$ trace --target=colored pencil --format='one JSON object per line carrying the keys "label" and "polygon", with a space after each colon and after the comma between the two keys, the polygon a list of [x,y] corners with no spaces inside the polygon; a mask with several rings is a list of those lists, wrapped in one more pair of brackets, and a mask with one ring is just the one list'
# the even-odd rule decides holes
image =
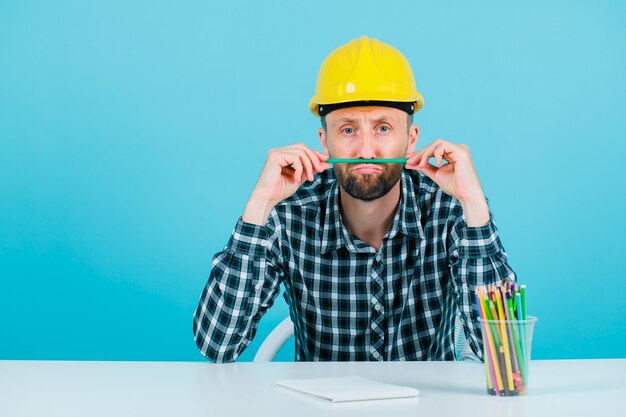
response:
{"label": "colored pencil", "polygon": [[[487,335],[487,341],[489,349],[490,355],[490,362],[492,365],[494,376],[494,386],[497,393],[502,390],[504,386],[499,366],[498,354],[495,346],[493,333],[486,322],[484,328]],[[483,305],[486,301],[486,297],[483,303]]]}
{"label": "colored pencil", "polygon": [[510,323],[511,320],[515,320],[512,314],[512,306],[507,292],[502,292],[503,300],[503,306],[507,322],[509,321],[506,325],[509,346],[511,346],[510,355],[511,353],[512,374],[519,371],[519,367],[516,350],[517,351],[516,345],[518,345],[514,337],[513,327],[514,327],[513,323]]}
{"label": "colored pencil", "polygon": [[[520,339],[520,348],[523,362],[526,360],[526,348],[525,343],[526,337],[525,326],[521,323],[519,323]],[[518,307],[522,307],[523,302],[522,297],[520,290],[515,294],[516,298]],[[524,320],[523,315],[523,308],[517,308],[517,320]],[[527,374],[523,371],[522,376],[525,386],[527,381],[526,376]]]}
{"label": "colored pencil", "polygon": [[[502,364],[502,368],[506,367],[505,366],[504,361],[505,363],[505,351],[503,347],[504,346],[500,346],[499,353],[499,357]],[[515,388],[510,388],[510,386],[505,383],[504,386],[505,395],[508,396],[510,395],[510,391],[514,389]]]}
{"label": "colored pencil", "polygon": [[[486,368],[485,366],[488,389],[493,389],[496,391],[496,395],[498,395],[498,388],[494,386],[495,380],[495,375],[493,372],[493,367],[489,366],[491,354],[492,354],[489,348],[489,341],[484,339],[485,349],[484,348],[485,356],[485,360]],[[478,315],[479,317],[483,317],[482,308],[480,300],[479,292],[477,290],[475,293],[475,297]],[[485,339],[491,337],[488,335],[483,322],[483,331]]]}
{"label": "colored pencil", "polygon": [[496,288],[495,290],[496,300],[496,304],[498,311],[500,319],[500,326],[502,342],[502,346],[504,355],[505,364],[506,378],[508,382],[510,391],[514,390],[514,385],[512,376],[512,372],[510,352],[508,341],[507,331],[505,322],[506,318],[502,304],[503,304],[502,299],[500,295],[500,291]]}
{"label": "colored pencil", "polygon": [[[513,341],[515,349],[515,353],[517,365],[517,368],[520,372],[523,378],[525,373],[524,370],[524,360],[521,352],[519,331],[517,325],[513,323],[509,323],[513,333]],[[512,298],[507,298],[507,302],[509,311],[509,320],[515,321],[516,319],[513,306]]]}
{"label": "colored pencil", "polygon": [[522,316],[523,320],[526,320],[527,315],[526,314],[526,287],[525,285],[521,285],[520,288],[521,296]]}
{"label": "colored pencil", "polygon": [[385,163],[406,163],[408,160],[408,158],[375,158],[371,159],[353,158],[329,158],[326,162],[331,164],[338,163],[356,163],[363,164],[376,163],[380,164]]}

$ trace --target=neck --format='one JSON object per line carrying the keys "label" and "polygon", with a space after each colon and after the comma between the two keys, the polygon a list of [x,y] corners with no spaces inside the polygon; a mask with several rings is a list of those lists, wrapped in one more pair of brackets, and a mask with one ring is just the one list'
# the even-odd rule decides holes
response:
{"label": "neck", "polygon": [[368,202],[353,198],[340,185],[340,208],[344,224],[350,233],[376,249],[380,249],[382,245],[382,239],[388,231],[393,221],[400,199],[401,181],[399,181],[386,195],[378,199]]}

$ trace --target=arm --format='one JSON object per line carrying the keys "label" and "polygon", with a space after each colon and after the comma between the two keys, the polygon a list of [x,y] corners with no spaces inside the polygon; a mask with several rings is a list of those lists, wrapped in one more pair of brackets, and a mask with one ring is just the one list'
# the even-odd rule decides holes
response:
{"label": "arm", "polygon": [[[516,275],[507,263],[507,256],[499,240],[497,229],[494,223],[467,145],[455,144],[438,139],[421,150],[407,153],[408,160],[406,165],[407,169],[414,169],[428,176],[447,194],[457,199],[459,203],[452,209],[451,218],[452,224],[447,244],[449,266],[455,299],[460,310],[466,336],[473,351],[479,358],[483,357],[482,340],[474,298],[474,294],[476,286],[493,282],[506,278],[513,281]],[[435,158],[435,166],[428,163],[430,158]]]}
{"label": "arm", "polygon": [[454,209],[459,214],[455,219],[448,237],[448,255],[453,292],[460,312],[466,337],[472,350],[479,358],[483,359],[483,343],[474,294],[477,286],[484,285],[506,279],[512,281],[516,279],[515,273],[508,263],[508,257],[500,241],[497,228],[491,215],[487,224],[479,227],[468,227],[462,210]]}
{"label": "arm", "polygon": [[212,362],[231,362],[236,360],[254,338],[260,319],[272,305],[279,292],[279,285],[284,274],[280,265],[279,233],[275,226],[277,219],[274,211],[267,226],[255,225],[239,220],[226,247],[214,256],[212,270],[194,315],[193,328],[195,341],[202,354]]}
{"label": "arm", "polygon": [[269,150],[265,165],[241,217],[238,222],[226,247],[214,257],[212,270],[194,315],[193,329],[195,342],[203,355],[213,362],[231,362],[237,359],[254,338],[260,319],[272,305],[279,291],[279,285],[284,273],[281,268],[280,223],[275,207],[279,202],[292,195],[307,179],[313,181],[313,175],[331,167],[326,161],[329,157],[300,144]]}

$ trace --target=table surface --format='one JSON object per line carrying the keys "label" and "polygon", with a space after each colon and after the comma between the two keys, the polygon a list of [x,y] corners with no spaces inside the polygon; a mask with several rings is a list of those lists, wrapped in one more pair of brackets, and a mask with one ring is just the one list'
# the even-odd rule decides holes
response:
{"label": "table surface", "polygon": [[[531,362],[529,392],[525,397],[494,397],[486,395],[484,364],[468,362],[417,362],[253,363],[215,364],[200,362],[115,362],[61,361],[0,361],[0,416],[182,416],[326,416],[375,416],[380,417],[408,415],[435,416],[625,416],[624,403],[626,399],[626,359],[600,360],[548,360]],[[418,388],[421,394],[415,398],[333,403],[276,386],[275,381],[283,379],[349,376],[358,375],[379,381]]]}

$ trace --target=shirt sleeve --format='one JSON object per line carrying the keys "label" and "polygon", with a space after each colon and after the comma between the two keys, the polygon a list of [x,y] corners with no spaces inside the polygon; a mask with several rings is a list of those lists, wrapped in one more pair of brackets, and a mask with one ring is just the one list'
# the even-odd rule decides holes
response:
{"label": "shirt sleeve", "polygon": [[450,265],[451,281],[455,298],[460,311],[465,335],[472,350],[479,358],[483,359],[483,347],[482,336],[475,299],[475,290],[477,286],[484,285],[506,279],[510,281],[516,281],[516,274],[508,264],[508,257],[500,240],[497,228],[490,211],[490,219],[487,225],[479,227],[468,227],[459,204],[458,212],[448,239],[448,250]]}
{"label": "shirt sleeve", "polygon": [[234,362],[254,338],[260,319],[272,305],[279,292],[279,286],[283,276],[280,259],[278,219],[274,209],[266,226],[262,226],[243,222],[240,217],[225,248],[214,256],[210,275],[193,317],[193,328],[195,341],[202,354],[212,362]]}

